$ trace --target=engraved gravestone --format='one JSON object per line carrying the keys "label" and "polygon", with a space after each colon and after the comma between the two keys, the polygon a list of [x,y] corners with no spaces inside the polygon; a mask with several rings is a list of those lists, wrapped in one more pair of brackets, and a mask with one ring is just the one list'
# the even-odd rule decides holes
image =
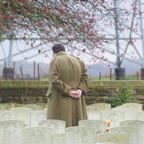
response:
{"label": "engraved gravestone", "polygon": [[20,120],[25,122],[25,124],[30,125],[30,112],[33,110],[30,108],[21,107],[18,107],[14,108],[10,108],[10,111],[15,112],[17,117],[17,120]]}
{"label": "engraved gravestone", "polygon": [[25,126],[24,122],[16,120],[9,120],[5,121],[1,121],[0,124],[0,144],[23,144],[23,135],[22,130]]}
{"label": "engraved gravestone", "polygon": [[98,143],[107,142],[113,142],[117,144],[128,144],[129,143],[128,138],[129,140],[129,136],[127,134],[113,133],[108,133],[104,134],[99,134],[97,140]]}
{"label": "engraved gravestone", "polygon": [[47,108],[42,109],[46,111],[47,111]]}
{"label": "engraved gravestone", "polygon": [[100,111],[109,110],[111,109],[111,105],[106,103],[96,103],[86,106],[89,107],[95,107],[99,109]]}
{"label": "engraved gravestone", "polygon": [[133,127],[113,127],[115,128],[110,128],[110,132],[124,133],[129,135],[129,144],[138,144],[138,129]]}
{"label": "engraved gravestone", "polygon": [[23,144],[51,144],[51,129],[46,127],[31,127],[29,128],[24,128],[23,131],[23,140],[24,138],[23,142],[24,140]]}
{"label": "engraved gravestone", "polygon": [[70,133],[65,133],[57,134],[52,136],[52,144],[82,144],[82,140],[79,134],[73,133],[72,133],[68,132]]}
{"label": "engraved gravestone", "polygon": [[102,103],[94,103],[96,104],[89,105],[85,108],[87,108],[88,119],[91,120],[101,120],[101,112],[106,110],[110,110],[111,109],[111,105],[110,104]]}
{"label": "engraved gravestone", "polygon": [[9,110],[0,110],[0,121],[11,120],[17,120],[16,113]]}
{"label": "engraved gravestone", "polygon": [[116,111],[103,111],[101,112],[102,116],[102,119],[103,121],[112,120],[110,127],[114,127],[119,126],[119,122],[123,120],[125,120],[125,116],[124,112]]}
{"label": "engraved gravestone", "polygon": [[144,121],[144,111],[139,111],[141,112],[137,112],[137,116],[138,120]]}
{"label": "engraved gravestone", "polygon": [[104,142],[100,143],[95,143],[98,144],[115,144],[117,143],[109,142]]}
{"label": "engraved gravestone", "polygon": [[93,107],[88,107],[86,108],[88,117],[89,120],[101,120],[101,111],[98,110],[100,109]]}
{"label": "engraved gravestone", "polygon": [[79,134],[82,140],[82,144],[94,144],[95,142],[95,129],[90,127],[82,127],[76,126],[74,127],[70,127],[66,128],[66,132],[69,132]]}
{"label": "engraved gravestone", "polygon": [[31,111],[30,114],[30,125],[33,126],[39,126],[39,123],[46,120],[47,118],[47,116],[46,111],[42,110],[34,110],[36,111]]}
{"label": "engraved gravestone", "polygon": [[28,105],[24,105],[24,107],[29,108],[31,108],[33,110],[42,110],[44,108],[42,106],[31,104],[26,104]]}
{"label": "engraved gravestone", "polygon": [[83,120],[79,121],[79,126],[85,126],[83,127],[87,126],[85,127],[91,127],[95,128],[95,134],[100,133],[98,132],[103,132],[101,133],[105,132],[105,128],[107,123],[105,122],[107,121],[95,120]]}
{"label": "engraved gravestone", "polygon": [[79,122],[79,126],[85,126],[83,127],[87,126],[85,127],[91,127],[95,129],[95,143],[97,140],[97,134],[105,132],[105,129],[107,125],[106,121],[96,120],[82,120],[80,121]]}
{"label": "engraved gravestone", "polygon": [[65,121],[58,120],[54,120],[50,119],[49,120],[43,121],[39,123],[39,126],[47,127],[51,128],[52,132],[52,134],[65,133],[66,124]]}
{"label": "engraved gravestone", "polygon": [[133,127],[138,129],[138,144],[143,144],[144,140],[144,121],[136,120],[125,120],[127,121],[122,121],[120,122],[120,126],[129,127]]}
{"label": "engraved gravestone", "polygon": [[125,113],[125,120],[137,120],[137,113],[138,111],[142,111],[142,104],[132,103],[128,103],[121,105],[121,106],[116,108],[116,109],[111,110],[114,111],[116,111],[114,110],[118,111],[116,110],[121,111]]}

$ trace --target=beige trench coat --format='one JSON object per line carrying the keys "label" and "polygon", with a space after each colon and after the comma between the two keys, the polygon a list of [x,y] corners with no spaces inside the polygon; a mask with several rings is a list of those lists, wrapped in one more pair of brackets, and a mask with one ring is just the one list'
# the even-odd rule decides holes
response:
{"label": "beige trench coat", "polygon": [[[89,81],[89,77],[87,74],[87,70],[85,67],[83,62],[77,58],[72,56],[67,55],[64,51],[59,51],[56,55],[52,60],[50,64],[49,71],[49,88],[47,93],[46,96],[48,96],[48,105],[47,118],[50,119],[55,119],[62,120],[66,121],[66,127],[74,126],[78,126],[78,121],[81,120],[87,119],[87,115],[86,108],[85,99],[84,95],[87,93]],[[78,99],[76,99],[72,98],[68,95],[71,90],[76,90],[78,89],[82,89],[83,91],[83,95]]]}

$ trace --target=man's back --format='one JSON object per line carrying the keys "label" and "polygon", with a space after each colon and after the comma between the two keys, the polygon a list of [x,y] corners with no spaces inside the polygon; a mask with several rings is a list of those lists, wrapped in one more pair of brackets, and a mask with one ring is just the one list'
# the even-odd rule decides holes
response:
{"label": "man's back", "polygon": [[73,87],[77,87],[80,82],[82,74],[82,68],[79,60],[75,57],[67,55],[61,55],[57,56],[55,63],[56,62],[57,64],[57,68],[59,75],[60,80],[61,80],[65,83]]}
{"label": "man's back", "polygon": [[[49,87],[48,91],[46,95],[48,96],[48,104],[47,108],[48,108],[47,114],[47,118],[50,119],[55,119],[62,120],[66,121],[66,127],[72,126],[76,126],[78,125],[78,121],[81,120],[87,119],[87,115],[85,101],[84,95],[86,94],[88,88],[89,78],[86,72],[88,72],[87,71],[82,61],[75,57],[67,55],[64,51],[59,51],[56,55],[52,60],[50,64],[49,71]],[[77,98],[74,98],[70,96],[70,92],[73,91],[78,91],[76,90],[80,90],[83,92],[81,96]]]}

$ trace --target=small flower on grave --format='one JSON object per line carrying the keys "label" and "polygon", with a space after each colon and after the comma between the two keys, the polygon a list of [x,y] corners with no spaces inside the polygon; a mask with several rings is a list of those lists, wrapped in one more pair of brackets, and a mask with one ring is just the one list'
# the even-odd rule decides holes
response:
{"label": "small flower on grave", "polygon": [[107,124],[110,125],[112,121],[113,120],[107,120]]}
{"label": "small flower on grave", "polygon": [[110,128],[108,126],[107,128],[106,126],[106,130],[108,133]]}

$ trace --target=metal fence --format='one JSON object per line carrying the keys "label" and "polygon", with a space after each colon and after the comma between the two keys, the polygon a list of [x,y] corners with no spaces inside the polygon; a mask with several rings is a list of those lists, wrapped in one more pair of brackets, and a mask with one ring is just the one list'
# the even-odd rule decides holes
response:
{"label": "metal fence", "polygon": [[[21,80],[31,81],[35,80],[46,81],[48,80],[48,72],[49,64],[44,64],[38,63],[34,61],[33,63],[27,63],[23,65],[14,62],[13,65],[13,67],[9,67],[6,65],[6,61],[2,64],[0,64],[0,79],[1,81],[10,80],[16,81]],[[118,73],[116,75],[115,71],[115,68],[102,68],[98,67],[92,68],[88,68],[88,65],[87,68],[89,77],[90,75],[90,80],[116,80],[118,79],[117,76],[122,74]],[[144,76],[144,74],[142,69],[129,69],[125,68],[125,72],[123,76],[122,76],[120,80],[144,80],[143,74]]]}

